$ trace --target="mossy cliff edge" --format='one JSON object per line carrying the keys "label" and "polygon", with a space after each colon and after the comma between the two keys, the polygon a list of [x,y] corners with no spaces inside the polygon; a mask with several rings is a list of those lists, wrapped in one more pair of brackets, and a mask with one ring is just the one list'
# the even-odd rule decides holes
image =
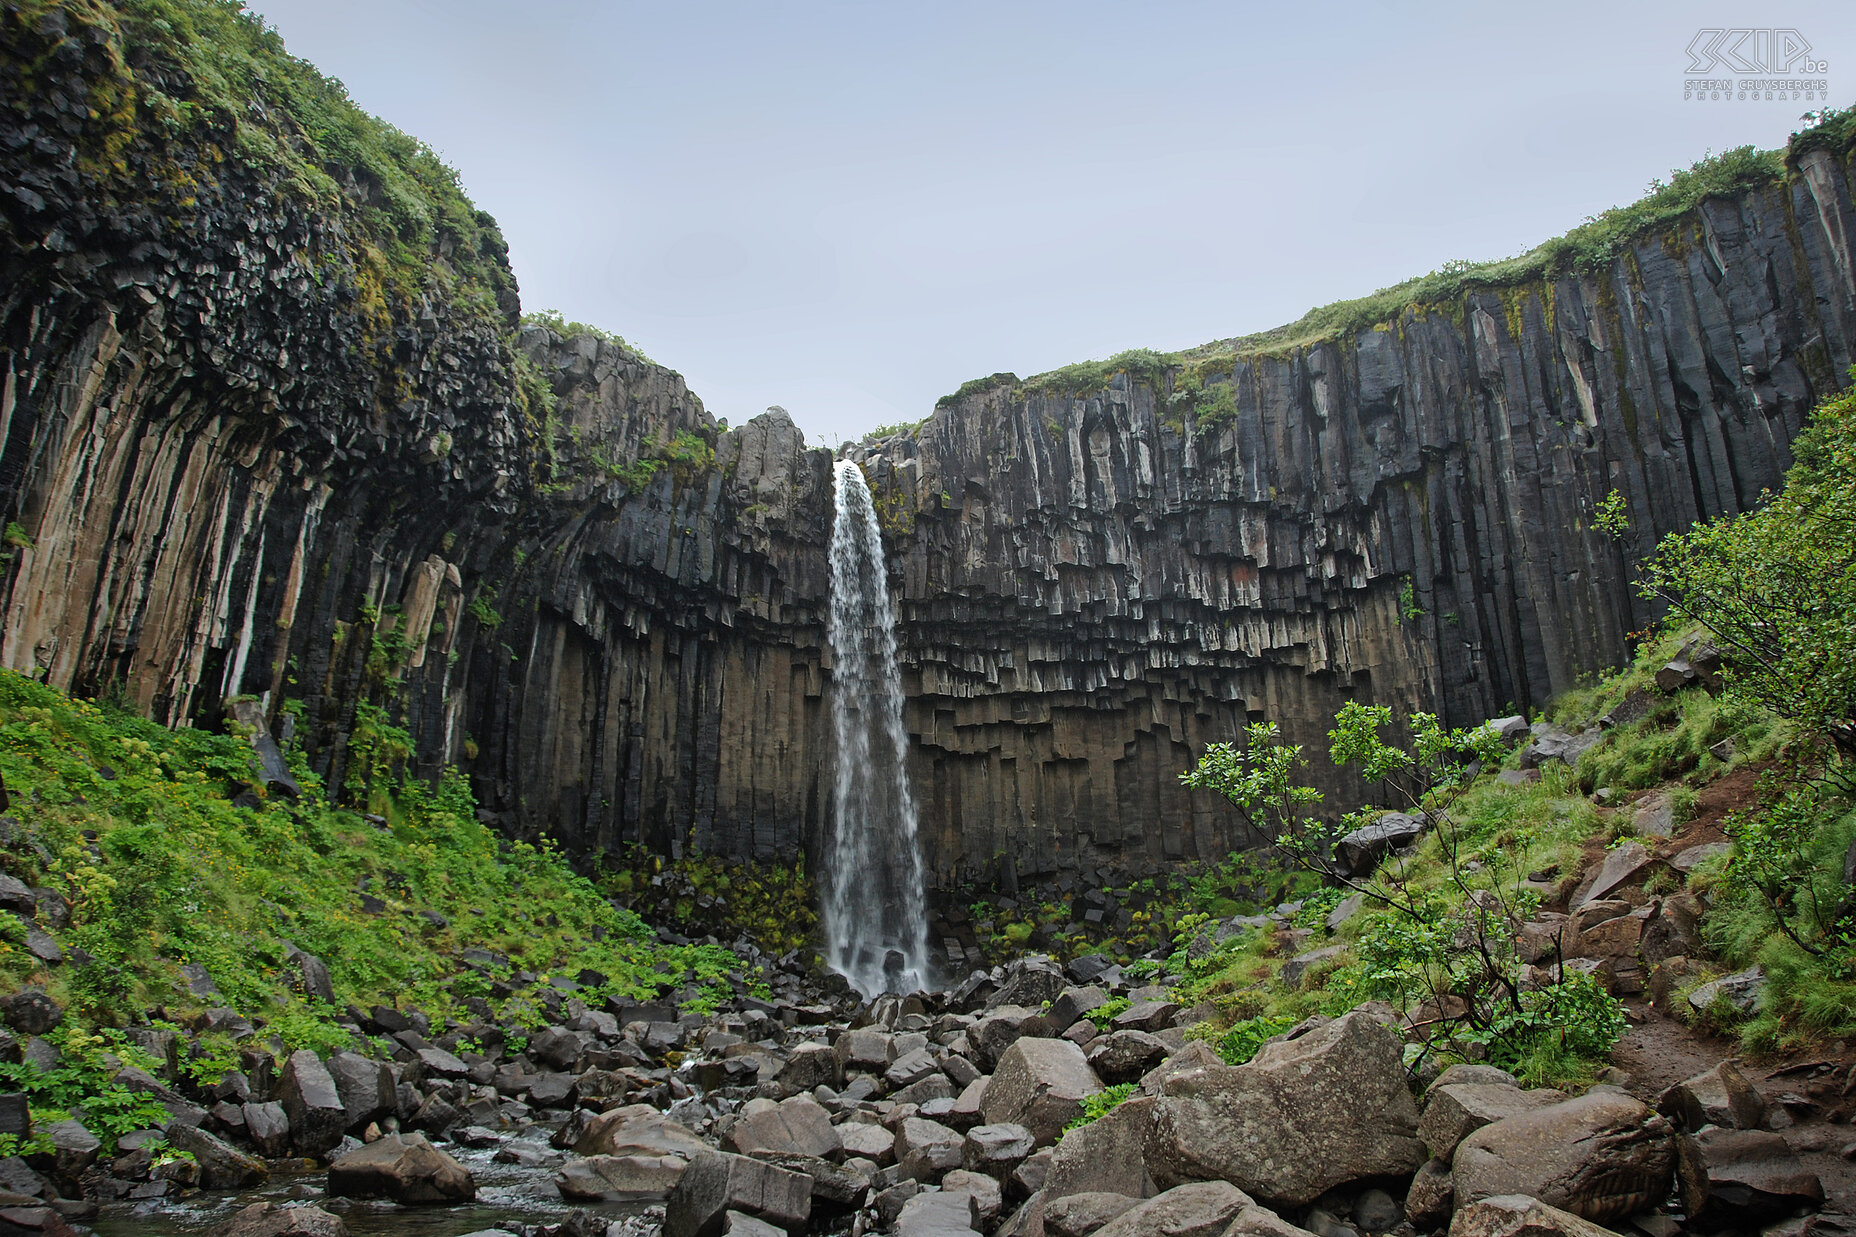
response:
{"label": "mossy cliff edge", "polygon": [[[205,0],[0,5],[6,49],[0,127],[0,498],[15,553],[0,584],[0,664],[74,692],[113,695],[169,724],[218,723],[228,699],[255,696],[274,730],[290,725],[336,795],[366,796],[350,752],[391,752],[417,772],[462,765],[490,822],[585,854],[629,845],[772,860],[816,848],[829,802],[823,640],[831,461],[778,412],[725,432],[676,376],[616,339],[520,315],[500,236],[429,150],[367,116],[248,18]],[[1598,666],[1620,663],[1651,616],[1629,588],[1629,567],[1662,531],[1747,506],[1780,479],[1805,411],[1842,382],[1856,337],[1848,126],[1838,121],[1685,200],[1620,223],[1600,257],[1451,277],[1296,334],[1036,381],[980,383],[910,433],[860,446],[892,539],[929,869],[938,887],[1045,877],[1074,885],[1224,854],[1244,839],[1228,814],[1180,789],[1176,773],[1258,713],[1307,739],[1356,695],[1465,722],[1540,702]],[[1595,504],[1616,489],[1629,505],[1632,538],[1619,546],[1591,527]]]}

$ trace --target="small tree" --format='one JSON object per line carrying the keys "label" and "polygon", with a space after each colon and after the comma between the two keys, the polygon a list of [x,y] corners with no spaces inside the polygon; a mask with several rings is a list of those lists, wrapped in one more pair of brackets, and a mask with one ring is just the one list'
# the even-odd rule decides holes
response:
{"label": "small tree", "polygon": [[1546,1036],[1569,1046],[1566,1009],[1582,1009],[1585,1033],[1574,1050],[1584,1052],[1586,1041],[1622,1030],[1621,1008],[1586,977],[1573,977],[1565,991],[1525,991],[1520,983],[1516,931],[1538,909],[1539,897],[1520,882],[1522,851],[1519,842],[1476,847],[1449,810],[1472,782],[1473,771],[1499,760],[1504,744],[1491,728],[1449,729],[1428,712],[1409,715],[1410,746],[1392,746],[1380,736],[1393,717],[1388,707],[1350,702],[1337,713],[1330,735],[1330,759],[1380,787],[1380,798],[1409,809],[1433,824],[1442,861],[1441,888],[1426,888],[1411,862],[1389,856],[1368,876],[1342,871],[1332,856],[1338,839],[1373,822],[1384,809],[1370,806],[1329,821],[1319,813],[1323,793],[1298,781],[1306,762],[1301,745],[1285,744],[1275,723],[1250,725],[1244,747],[1211,744],[1196,767],[1180,775],[1185,785],[1222,793],[1287,863],[1356,892],[1384,911],[1360,943],[1369,987],[1394,998],[1423,997],[1435,1012],[1423,1029],[1427,1040],[1447,1037],[1505,1044],[1510,1052],[1523,1052]]}

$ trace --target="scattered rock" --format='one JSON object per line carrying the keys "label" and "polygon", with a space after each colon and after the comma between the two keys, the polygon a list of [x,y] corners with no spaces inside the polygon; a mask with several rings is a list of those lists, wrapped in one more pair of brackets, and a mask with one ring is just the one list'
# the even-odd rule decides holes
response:
{"label": "scattered rock", "polygon": [[694,1157],[667,1198],[663,1237],[715,1237],[725,1231],[727,1213],[733,1211],[784,1228],[795,1228],[810,1217],[812,1188],[811,1177],[743,1156],[708,1151]]}
{"label": "scattered rock", "polygon": [[1063,1039],[1019,1038],[1005,1051],[984,1092],[982,1110],[987,1124],[1014,1123],[1029,1127],[1040,1146],[1052,1144],[1068,1123],[1081,1113],[1081,1099],[1104,1089],[1099,1078],[1091,1068],[1080,1047]]}
{"label": "scattered rock", "polygon": [[1765,1126],[1766,1104],[1758,1091],[1731,1061],[1722,1061],[1713,1068],[1666,1089],[1658,1100],[1657,1109],[1692,1132],[1711,1124],[1732,1129],[1759,1129]]}
{"label": "scattered rock", "polygon": [[1145,1147],[1153,1129],[1156,1100],[1142,1094],[1128,1099],[1097,1120],[1063,1133],[1052,1153],[1044,1188],[1047,1199],[1054,1200],[1078,1193],[1106,1191],[1138,1198],[1149,1197],[1159,1192],[1145,1164]]}
{"label": "scattered rock", "polygon": [[1702,1220],[1744,1226],[1790,1214],[1801,1207],[1816,1207],[1824,1202],[1824,1189],[1818,1175],[1806,1168],[1781,1136],[1766,1130],[1725,1128],[1700,1129],[1693,1137],[1705,1173],[1707,1202],[1701,1213]]}
{"label": "scattered rock", "polygon": [[349,1237],[348,1229],[340,1218],[314,1205],[285,1206],[269,1202],[256,1202],[245,1207],[213,1231],[213,1237]]}
{"label": "scattered rock", "polygon": [[1370,875],[1389,851],[1414,845],[1430,825],[1423,817],[1389,811],[1370,824],[1346,834],[1334,844],[1335,864],[1343,875],[1355,877]]}
{"label": "scattered rock", "polygon": [[1242,1190],[1224,1181],[1205,1181],[1178,1186],[1125,1211],[1097,1230],[1098,1237],[1221,1237],[1244,1209],[1255,1204]]}
{"label": "scattered rock", "polygon": [[248,1190],[269,1178],[269,1170],[264,1161],[241,1151],[211,1134],[191,1126],[175,1123],[167,1128],[167,1139],[174,1150],[192,1154],[199,1168],[199,1185],[208,1190]]}
{"label": "scattered rock", "polygon": [[333,1076],[314,1052],[304,1049],[290,1055],[279,1078],[278,1096],[289,1121],[292,1139],[297,1149],[304,1155],[320,1156],[338,1146],[348,1125],[347,1114]]}
{"label": "scattered rock", "polygon": [[666,1196],[681,1177],[688,1163],[683,1157],[672,1155],[596,1155],[569,1160],[556,1172],[553,1179],[562,1196],[572,1200],[621,1201]]}
{"label": "scattered rock", "polygon": [[1587,874],[1577,887],[1569,900],[1569,909],[1575,912],[1586,904],[1603,898],[1649,864],[1652,859],[1650,852],[1640,842],[1628,841],[1607,852],[1605,859]]}
{"label": "scattered rock", "polygon": [[1549,1090],[1526,1091],[1516,1086],[1503,1084],[1446,1083],[1430,1087],[1418,1134],[1434,1158],[1447,1162],[1451,1159],[1458,1144],[1471,1133],[1495,1121],[1564,1101],[1567,1097],[1559,1091]]}
{"label": "scattered rock", "polygon": [[1400,1039],[1368,1014],[1356,1013],[1305,1030],[1299,1037],[1269,1042],[1245,1065],[1188,1071],[1169,1078],[1156,1105],[1154,1133],[1148,1144],[1148,1168],[1161,1184],[1219,1178],[1270,1201],[1305,1205],[1335,1185],[1371,1176],[1412,1174],[1427,1157],[1417,1136],[1418,1114],[1406,1084]]}
{"label": "scattered rock", "polygon": [[450,1155],[430,1144],[422,1134],[406,1135],[390,1134],[339,1157],[330,1164],[328,1189],[331,1195],[358,1198],[387,1198],[402,1204],[443,1204],[472,1201],[476,1196],[472,1175]]}
{"label": "scattered rock", "polygon": [[1552,1207],[1526,1195],[1500,1195],[1476,1201],[1457,1212],[1450,1225],[1449,1237],[1616,1237],[1611,1232],[1574,1214]]}
{"label": "scattered rock", "polygon": [[1617,1091],[1596,1090],[1574,1100],[1509,1117],[1474,1130],[1457,1147],[1453,1161],[1453,1185],[1458,1206],[1502,1195],[1523,1194],[1600,1224],[1652,1206],[1667,1195],[1675,1164],[1675,1151],[1667,1122],[1631,1096]]}
{"label": "scattered rock", "polygon": [[1688,997],[1689,1004],[1697,1011],[1704,1012],[1718,999],[1723,1000],[1741,1013],[1749,1013],[1756,1009],[1766,986],[1766,977],[1762,967],[1755,966],[1700,985]]}
{"label": "scattered rock", "polygon": [[9,1026],[25,1035],[36,1036],[46,1034],[62,1022],[64,1010],[41,989],[27,988],[0,1002],[0,1015]]}

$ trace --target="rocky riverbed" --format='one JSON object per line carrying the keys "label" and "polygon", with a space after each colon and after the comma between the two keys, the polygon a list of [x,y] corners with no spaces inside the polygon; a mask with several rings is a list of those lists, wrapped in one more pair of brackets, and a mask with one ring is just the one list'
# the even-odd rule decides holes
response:
{"label": "rocky riverbed", "polygon": [[[1650,1093],[1623,1073],[1581,1095],[1524,1087],[1491,1066],[1407,1067],[1406,1028],[1389,1008],[1367,1004],[1338,1019],[1312,1018],[1269,1041],[1250,1062],[1233,1068],[1188,1030],[1212,1011],[1173,1003],[1165,977],[1144,986],[1099,956],[1060,965],[1036,956],[975,974],[952,990],[864,1001],[785,960],[763,959],[774,1000],[746,997],[711,1015],[616,1002],[597,1009],[531,975],[547,1025],[435,1022],[416,1010],[349,1009],[350,1028],[373,1052],[278,1054],[261,1030],[222,1010],[200,1024],[240,1036],[241,1064],[210,1087],[187,1082],[188,1033],[139,1032],[163,1070],[123,1069],[117,1080],[157,1098],[170,1115],[166,1130],[127,1134],[107,1157],[77,1119],[51,1129],[52,1153],[0,1161],[0,1232],[59,1233],[79,1224],[106,1235],[214,1231],[230,1237],[511,1234],[521,1237],[797,1233],[1134,1237],[1138,1234],[1314,1235],[1605,1231],[1831,1233],[1851,1231],[1791,1138],[1792,1117],[1730,1061]],[[4,1003],[13,1024],[49,1017],[43,998],[25,993]],[[22,1027],[8,1050],[42,1058],[49,1045]],[[1806,1141],[1824,1151],[1839,1130],[1829,1125]],[[1288,907],[1265,924],[1287,928]]]}

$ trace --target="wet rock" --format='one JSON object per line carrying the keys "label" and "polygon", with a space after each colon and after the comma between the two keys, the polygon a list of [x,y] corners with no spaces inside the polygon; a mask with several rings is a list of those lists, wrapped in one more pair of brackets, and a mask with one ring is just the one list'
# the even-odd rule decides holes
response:
{"label": "wet rock", "polygon": [[1236,1067],[1212,1067],[1178,1074],[1167,1080],[1156,1104],[1154,1133],[1147,1146],[1147,1167],[1159,1183],[1220,1178],[1269,1201],[1309,1203],[1332,1186],[1370,1176],[1407,1174],[1427,1158],[1417,1136],[1418,1114],[1405,1082],[1401,1042],[1390,1030],[1366,1014],[1356,1013],[1306,1030],[1300,1037],[1267,1043],[1250,1063]]}
{"label": "wet rock", "polygon": [[97,1160],[102,1148],[102,1142],[77,1119],[66,1119],[47,1126],[43,1132],[51,1144],[53,1171],[57,1177],[74,1182]]}
{"label": "wet rock", "polygon": [[1115,1217],[1097,1231],[1099,1237],[1221,1237],[1241,1212],[1255,1203],[1244,1192],[1224,1181],[1212,1181],[1181,1185],[1147,1200]]}
{"label": "wet rock", "polygon": [[240,1190],[252,1188],[269,1178],[269,1168],[263,1161],[237,1149],[206,1131],[173,1123],[167,1130],[168,1143],[177,1151],[192,1154],[199,1168],[199,1183],[203,1188],[211,1190]]}
{"label": "wet rock", "polygon": [[288,1058],[279,1078],[278,1097],[289,1120],[292,1139],[298,1151],[305,1155],[320,1156],[339,1144],[348,1124],[347,1114],[334,1079],[325,1065],[311,1050],[299,1050]]}
{"label": "wet rock", "polygon": [[349,1131],[362,1128],[392,1112],[396,1108],[395,1082],[391,1071],[382,1063],[351,1052],[336,1052],[329,1057],[325,1066],[334,1082],[345,1114]]}
{"label": "wet rock", "polygon": [[809,1091],[819,1086],[841,1087],[844,1079],[843,1070],[836,1053],[831,1046],[819,1043],[809,1043],[796,1046],[776,1077],[781,1084],[795,1091]]}
{"label": "wet rock", "polygon": [[421,1134],[389,1135],[339,1157],[330,1164],[328,1189],[331,1195],[355,1198],[386,1198],[401,1204],[443,1204],[473,1201],[476,1189],[471,1174],[450,1155],[430,1144]]}
{"label": "wet rock", "polygon": [[1664,1091],[1657,1101],[1658,1110],[1692,1132],[1709,1125],[1742,1130],[1763,1128],[1766,1120],[1766,1104],[1759,1092],[1731,1061],[1722,1061],[1713,1068],[1674,1085]]}
{"label": "wet rock", "polygon": [[340,1218],[315,1205],[285,1206],[270,1202],[257,1202],[246,1206],[212,1232],[214,1237],[349,1237],[349,1231]]}
{"label": "wet rock", "polygon": [[941,1183],[941,1191],[951,1194],[966,1194],[969,1199],[969,1216],[972,1227],[982,1232],[991,1232],[1003,1208],[1003,1196],[1000,1183],[990,1176],[963,1169],[955,1169],[946,1174]]}
{"label": "wet rock", "polygon": [[983,1113],[987,1124],[1014,1123],[1030,1127],[1039,1146],[1049,1145],[1080,1112],[1083,1097],[1103,1090],[1101,1081],[1089,1065],[1081,1049],[1067,1040],[1020,1038],[1005,1051],[983,1095]]}
{"label": "wet rock", "polygon": [[733,1210],[785,1229],[795,1229],[807,1220],[811,1211],[812,1183],[810,1177],[742,1156],[708,1151],[694,1157],[667,1198],[663,1237],[714,1237],[724,1231],[727,1213]]}
{"label": "wet rock", "polygon": [[649,1105],[633,1104],[602,1113],[592,1118],[573,1145],[573,1150],[579,1155],[673,1155],[690,1158],[713,1149],[684,1126]]}
{"label": "wet rock", "polygon": [[675,1186],[689,1162],[684,1157],[672,1155],[596,1155],[568,1160],[554,1175],[554,1182],[564,1198],[589,1201],[620,1201],[664,1197]]}
{"label": "wet rock", "polygon": [[1404,1205],[1406,1216],[1419,1231],[1429,1231],[1445,1224],[1451,1217],[1454,1201],[1454,1187],[1450,1165],[1446,1161],[1434,1158],[1423,1164],[1414,1176],[1408,1189]]}
{"label": "wet rock", "polygon": [[1675,1151],[1667,1122],[1633,1097],[1614,1091],[1594,1091],[1574,1100],[1499,1120],[1470,1133],[1456,1148],[1452,1173],[1458,1207],[1489,1197],[1521,1193],[1600,1224],[1655,1205],[1667,1194],[1675,1163]]}
{"label": "wet rock", "polygon": [[1450,1237],[1615,1237],[1610,1231],[1571,1213],[1550,1206],[1526,1195],[1502,1195],[1479,1200],[1458,1211],[1450,1226]]}

